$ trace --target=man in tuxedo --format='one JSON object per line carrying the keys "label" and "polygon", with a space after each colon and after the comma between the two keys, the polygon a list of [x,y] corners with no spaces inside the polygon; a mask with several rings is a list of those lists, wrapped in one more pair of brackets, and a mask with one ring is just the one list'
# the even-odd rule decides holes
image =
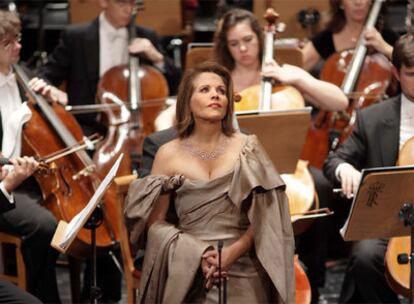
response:
{"label": "man in tuxedo", "polygon": [[[394,46],[392,57],[393,66],[393,73],[400,83],[402,94],[394,98],[379,103],[363,110],[358,113],[356,127],[347,141],[336,151],[329,154],[324,166],[324,172],[327,178],[336,183],[340,183],[344,194],[349,198],[357,189],[361,176],[360,170],[364,168],[391,166],[396,164],[399,150],[406,141],[414,135],[414,36],[410,33],[399,38]],[[389,287],[384,276],[385,270],[384,257],[388,240],[378,239],[354,242],[342,289],[340,299],[340,303],[379,303],[398,302],[397,296]]]}
{"label": "man in tuxedo", "polygon": [[[127,25],[130,23],[135,0],[100,0],[102,11],[100,15],[91,22],[68,27],[62,34],[58,44],[49,57],[47,64],[39,69],[38,74],[56,87],[66,82],[67,96],[59,96],[60,102],[68,102],[73,105],[95,104],[98,81],[105,72],[111,68],[128,62],[128,54],[138,55],[141,63],[152,65],[161,71],[169,82],[170,93],[174,93],[180,77],[180,73],[174,66],[171,59],[164,55],[160,47],[159,39],[154,31],[140,26],[136,26],[136,38],[129,44]],[[87,136],[95,132],[105,133],[104,125],[96,123],[96,115],[83,114],[76,116]],[[43,85],[39,85],[36,89],[41,90]]]}
{"label": "man in tuxedo", "polygon": [[28,291],[43,301],[56,303],[60,301],[57,286],[55,270],[55,265],[58,253],[49,245],[58,224],[52,213],[40,205],[42,198],[39,187],[31,175],[36,169],[38,164],[33,158],[21,157],[22,143],[22,131],[24,123],[30,120],[32,114],[30,109],[22,100],[13,70],[13,64],[18,63],[21,46],[20,42],[20,21],[15,14],[0,10],[0,111],[1,117],[0,132],[1,152],[4,157],[12,159],[12,165],[7,174],[2,171],[0,186],[0,197],[3,206],[7,206],[7,200],[12,204],[14,208],[0,215],[0,231],[15,234],[22,237],[22,252],[25,263],[27,274]]}

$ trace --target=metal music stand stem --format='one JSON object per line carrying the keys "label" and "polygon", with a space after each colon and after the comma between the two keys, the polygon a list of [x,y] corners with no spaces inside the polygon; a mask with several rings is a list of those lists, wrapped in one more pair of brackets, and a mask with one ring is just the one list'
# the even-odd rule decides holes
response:
{"label": "metal music stand stem", "polygon": [[97,209],[96,207],[83,228],[89,229],[91,232],[91,267],[90,276],[91,280],[90,293],[90,304],[98,304],[98,300],[102,297],[102,293],[101,288],[97,286],[96,263],[97,258],[96,237],[96,229],[102,224],[103,218],[103,214],[102,210],[98,205]]}
{"label": "metal music stand stem", "polygon": [[222,258],[222,254],[223,242],[224,241],[220,240],[218,242],[218,270],[219,276],[218,293],[218,297],[219,295],[218,302],[220,304],[222,304],[222,277],[221,272]]}

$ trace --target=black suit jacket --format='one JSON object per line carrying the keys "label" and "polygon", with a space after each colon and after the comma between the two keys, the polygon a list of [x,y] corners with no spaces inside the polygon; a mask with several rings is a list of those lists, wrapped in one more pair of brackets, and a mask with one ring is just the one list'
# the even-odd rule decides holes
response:
{"label": "black suit jacket", "polygon": [[[39,76],[46,79],[56,87],[66,81],[66,89],[70,104],[75,105],[94,104],[99,80],[99,17],[93,21],[85,24],[70,26],[62,33],[58,44],[49,57],[46,65],[40,68],[38,72]],[[172,60],[165,56],[165,75],[170,85],[173,89],[179,80],[180,74],[178,70],[173,66]],[[160,45],[156,33],[149,29],[137,26],[136,33],[138,37],[146,38],[150,40],[154,46],[160,50]],[[89,125],[92,129],[96,128],[95,115],[80,115],[77,117],[82,125]],[[142,63],[150,63],[141,57]]]}
{"label": "black suit jacket", "polygon": [[[0,214],[12,209],[16,206],[15,205],[10,203],[6,196],[5,196],[1,190],[0,191]],[[1,112],[0,113],[0,146],[2,142],[3,131],[2,127],[2,123]],[[1,145],[0,148],[1,150]]]}
{"label": "black suit jacket", "polygon": [[10,203],[6,196],[4,195],[2,191],[0,191],[0,214],[1,214],[7,211],[11,210],[15,208],[15,204],[14,203]]}
{"label": "black suit jacket", "polygon": [[356,126],[351,135],[335,152],[330,152],[324,166],[324,172],[327,178],[333,182],[337,182],[335,175],[335,170],[340,163],[346,162],[352,164],[356,169],[360,170],[364,168],[368,168],[388,166],[394,166],[397,160],[399,151],[400,118],[401,102],[401,96],[398,96],[364,109],[357,113],[357,119]]}
{"label": "black suit jacket", "polygon": [[172,127],[167,129],[153,133],[145,138],[143,143],[142,166],[140,169],[139,174],[140,177],[144,177],[150,174],[155,156],[159,148],[164,144],[176,138],[177,134],[175,127]]}

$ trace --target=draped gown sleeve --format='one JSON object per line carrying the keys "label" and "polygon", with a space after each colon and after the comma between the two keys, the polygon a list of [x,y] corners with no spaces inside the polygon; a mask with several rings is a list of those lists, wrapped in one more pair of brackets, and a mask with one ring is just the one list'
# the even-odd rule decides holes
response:
{"label": "draped gown sleeve", "polygon": [[295,303],[295,278],[293,262],[294,252],[294,237],[287,198],[285,191],[285,185],[267,154],[254,134],[240,155],[240,160],[236,165],[235,174],[239,178],[234,178],[229,191],[229,197],[237,206],[251,195],[252,199],[250,207],[247,214],[254,231],[254,244],[256,253],[260,262],[271,279],[278,293],[279,298],[274,301],[280,303]]}
{"label": "draped gown sleeve", "polygon": [[[211,245],[199,240],[189,234],[183,233],[173,225],[165,222],[157,221],[147,231],[147,242],[140,285],[141,303],[182,303],[200,267],[201,256]],[[183,176],[149,176],[145,178],[136,180],[129,188],[124,211],[125,222],[130,234],[130,242],[135,245],[143,235],[149,215],[154,204],[162,193],[166,193],[179,187],[183,181]]]}

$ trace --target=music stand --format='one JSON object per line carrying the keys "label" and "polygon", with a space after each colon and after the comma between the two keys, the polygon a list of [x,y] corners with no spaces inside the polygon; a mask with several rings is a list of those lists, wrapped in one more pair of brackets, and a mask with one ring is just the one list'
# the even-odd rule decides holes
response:
{"label": "music stand", "polygon": [[280,174],[286,173],[290,174],[295,172],[298,161],[304,145],[307,132],[310,125],[310,114],[311,108],[304,108],[295,110],[282,110],[261,112],[259,111],[250,111],[238,112],[237,116],[240,127],[251,134],[256,134],[275,166]]}
{"label": "music stand", "polygon": [[62,220],[59,221],[58,225],[50,245],[62,253],[66,253],[73,243],[80,230],[84,227],[91,230],[91,256],[92,260],[91,275],[91,290],[90,295],[91,299],[91,303],[98,303],[98,300],[101,296],[101,292],[96,282],[96,228],[102,223],[102,216],[101,209],[97,208],[110,185],[115,177],[124,154],[121,154],[100,184],[92,197],[83,209],[68,223]]}
{"label": "music stand", "polygon": [[[358,190],[354,197],[351,209],[347,220],[340,231],[345,241],[349,241],[380,238],[386,238],[411,235],[411,245],[414,241],[414,166],[406,166],[404,167],[392,167],[374,168],[362,170],[362,175]],[[411,271],[410,278],[410,292],[411,304],[414,299],[413,281],[414,279],[414,246],[411,246],[409,257]]]}

